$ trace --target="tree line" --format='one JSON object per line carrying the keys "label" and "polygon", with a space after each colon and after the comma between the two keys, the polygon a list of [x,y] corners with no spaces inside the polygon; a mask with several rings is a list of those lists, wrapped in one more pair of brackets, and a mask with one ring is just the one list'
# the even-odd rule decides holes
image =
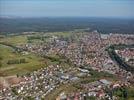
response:
{"label": "tree line", "polygon": [[130,71],[130,72],[134,73],[134,68],[126,63],[127,62],[123,61],[121,57],[117,54],[116,54],[115,50],[115,46],[113,45],[112,45],[108,48],[107,49],[108,53],[112,60],[116,61],[118,63],[119,67],[126,70],[126,71]]}
{"label": "tree line", "polygon": [[11,65],[9,64],[17,64],[26,63],[26,59],[24,58],[20,59],[17,59],[9,60],[8,59],[7,64]]}

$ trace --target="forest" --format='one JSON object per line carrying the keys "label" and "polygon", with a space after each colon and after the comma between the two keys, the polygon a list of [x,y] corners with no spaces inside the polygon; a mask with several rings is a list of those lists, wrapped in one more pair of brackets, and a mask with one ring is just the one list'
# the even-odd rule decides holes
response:
{"label": "forest", "polygon": [[59,32],[68,31],[72,31],[76,29],[89,29],[91,30],[86,30],[84,31],[89,31],[96,30],[101,33],[105,34],[112,33],[130,34],[134,34],[134,19],[128,19],[110,18],[100,18],[82,17],[66,17],[68,18],[61,17],[53,18],[55,17],[49,18],[50,17],[46,18],[48,17],[44,18],[0,18],[0,34],[18,33],[27,32]]}

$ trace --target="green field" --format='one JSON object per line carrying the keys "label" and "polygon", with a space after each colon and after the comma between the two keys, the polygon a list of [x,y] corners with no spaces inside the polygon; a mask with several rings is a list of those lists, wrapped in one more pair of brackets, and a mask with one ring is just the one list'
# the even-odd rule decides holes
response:
{"label": "green field", "polygon": [[[29,53],[26,55],[24,55],[20,53],[15,52],[13,48],[3,45],[0,44],[0,56],[1,60],[0,61],[2,65],[1,64],[0,71],[0,76],[5,76],[19,74],[24,74],[30,72],[34,70],[36,70],[40,68],[45,66],[44,59],[33,54]],[[26,63],[16,64],[7,64],[8,60],[12,60],[15,59],[26,59]]]}
{"label": "green field", "polygon": [[8,36],[4,38],[2,38],[1,37],[0,42],[2,42],[16,46],[16,45],[25,44],[27,43],[27,36],[23,35],[18,35],[20,36]]}

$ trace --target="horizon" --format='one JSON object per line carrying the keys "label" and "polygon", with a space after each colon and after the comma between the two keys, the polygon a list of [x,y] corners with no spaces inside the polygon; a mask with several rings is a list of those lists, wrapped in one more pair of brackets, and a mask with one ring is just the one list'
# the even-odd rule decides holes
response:
{"label": "horizon", "polygon": [[8,20],[12,19],[10,20],[15,19],[19,20],[20,18],[20,20],[23,19],[61,19],[59,18],[64,19],[66,20],[67,19],[75,19],[73,18],[80,19],[101,19],[114,20],[114,19],[117,20],[134,20],[134,17],[101,17],[97,16],[93,17],[87,16],[49,16],[35,17],[28,17],[14,16],[0,16],[0,19],[10,19]]}
{"label": "horizon", "polygon": [[133,3],[134,5],[134,1],[130,0],[93,0],[95,1],[89,0],[67,0],[44,0],[46,1],[40,0],[37,1],[33,0],[25,0],[21,1],[13,0],[0,0],[0,17],[8,17],[27,18],[34,18],[55,17],[65,17],[69,18],[74,17],[85,17],[110,18],[134,18],[134,13],[132,13],[132,12],[134,8]]}

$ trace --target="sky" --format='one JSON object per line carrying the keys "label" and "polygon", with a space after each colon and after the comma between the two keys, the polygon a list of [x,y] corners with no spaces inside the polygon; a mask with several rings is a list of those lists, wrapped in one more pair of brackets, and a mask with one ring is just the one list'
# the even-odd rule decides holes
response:
{"label": "sky", "polygon": [[130,18],[134,18],[134,0],[0,0],[0,16],[8,16],[27,17],[77,17],[75,16],[82,17],[113,17]]}

